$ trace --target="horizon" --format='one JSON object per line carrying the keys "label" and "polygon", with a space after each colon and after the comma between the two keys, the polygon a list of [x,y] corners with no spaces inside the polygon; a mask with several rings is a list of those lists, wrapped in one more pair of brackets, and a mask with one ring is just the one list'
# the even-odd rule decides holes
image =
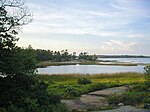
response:
{"label": "horizon", "polygon": [[34,13],[33,20],[34,21],[27,25],[22,28],[22,33],[18,34],[20,39],[17,45],[25,47],[29,45],[36,49],[48,49],[57,51],[61,51],[63,49],[67,49],[71,52],[75,52],[79,53],[84,51],[90,54],[111,55],[141,55],[150,56],[150,43],[149,45],[150,37],[150,1],[148,0],[100,0],[102,1],[96,0],[85,0],[87,1],[79,0],[56,0],[58,1],[52,0],[27,0],[28,8]]}

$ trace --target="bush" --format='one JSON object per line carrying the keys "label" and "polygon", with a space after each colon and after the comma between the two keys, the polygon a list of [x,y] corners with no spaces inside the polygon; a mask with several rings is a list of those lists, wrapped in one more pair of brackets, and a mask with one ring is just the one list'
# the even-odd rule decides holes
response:
{"label": "bush", "polygon": [[[26,75],[16,75],[12,77],[3,77],[5,78],[0,77],[0,85],[4,85],[0,87],[0,93],[1,91],[0,98],[0,112],[67,112],[68,111],[60,111],[64,108],[60,102],[60,96],[54,93],[49,94],[47,91],[47,89],[48,85],[43,82],[39,82],[34,78],[30,76]],[[55,104],[56,106],[60,105],[59,110],[57,111],[57,108],[54,109],[56,110],[51,111],[53,108],[49,108],[49,105],[53,105],[54,108]]]}
{"label": "bush", "polygon": [[145,68],[144,66],[145,74],[145,80],[146,78],[145,85],[148,87],[150,87],[150,66],[146,66]]}
{"label": "bush", "polygon": [[144,103],[149,103],[150,105],[150,98],[145,98],[144,101]]}
{"label": "bush", "polygon": [[124,98],[122,99],[124,104],[129,104],[134,106],[135,105],[140,104],[138,103],[143,103],[145,95],[145,93],[143,92],[126,92],[125,95],[124,93],[122,97]]}
{"label": "bush", "polygon": [[147,86],[146,88],[145,84],[137,84],[133,86],[130,90],[131,91],[138,92],[147,91]]}
{"label": "bush", "polygon": [[70,86],[66,88],[65,91],[67,95],[71,97],[75,97],[79,96],[79,94],[77,90],[73,87]]}
{"label": "bush", "polygon": [[89,79],[85,78],[81,78],[77,80],[77,83],[80,84],[91,84],[93,82]]}
{"label": "bush", "polygon": [[91,92],[104,89],[107,88],[106,84],[102,84],[98,83],[100,84],[92,84],[87,87],[89,93],[90,92]]}
{"label": "bush", "polygon": [[127,92],[122,95],[113,95],[108,98],[108,102],[113,105],[116,105],[120,103],[123,103],[127,105],[131,105],[135,106],[136,105],[144,102],[145,93],[143,92]]}

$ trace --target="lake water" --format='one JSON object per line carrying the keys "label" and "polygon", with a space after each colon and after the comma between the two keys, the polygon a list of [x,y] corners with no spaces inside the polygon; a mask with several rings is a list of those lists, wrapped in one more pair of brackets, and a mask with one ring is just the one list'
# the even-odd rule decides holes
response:
{"label": "lake water", "polygon": [[98,60],[103,60],[107,61],[105,60],[112,61],[116,61],[123,62],[136,63],[142,63],[146,64],[150,63],[150,58],[101,58]]}
{"label": "lake water", "polygon": [[65,66],[49,66],[45,68],[38,68],[38,73],[41,74],[92,74],[107,73],[111,73],[126,72],[140,72],[142,73],[144,69],[144,66],[114,66],[98,65],[69,65]]}
{"label": "lake water", "polygon": [[[127,72],[139,72],[143,73],[144,71],[144,66],[141,65],[137,66],[116,66],[100,65],[69,65],[65,66],[49,66],[45,68],[38,68],[38,73],[41,74],[93,74],[106,73],[110,73]],[[101,58],[101,60],[115,60],[120,62],[124,62],[139,63],[150,63],[150,58]]]}

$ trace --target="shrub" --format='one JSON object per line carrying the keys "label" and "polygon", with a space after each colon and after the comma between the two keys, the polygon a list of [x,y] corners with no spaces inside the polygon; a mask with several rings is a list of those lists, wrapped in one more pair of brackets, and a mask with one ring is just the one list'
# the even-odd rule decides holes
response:
{"label": "shrub", "polygon": [[106,84],[102,84],[98,83],[100,84],[93,84],[89,85],[88,89],[89,91],[90,92],[91,92],[104,89],[107,88]]}
{"label": "shrub", "polygon": [[143,92],[127,92],[122,95],[115,95],[115,94],[109,97],[108,98],[108,102],[113,105],[116,105],[120,103],[123,103],[127,105],[133,105],[134,106],[140,103],[144,102],[145,93]]}
{"label": "shrub", "polygon": [[150,105],[150,98],[145,98],[144,101],[144,103],[149,103]]}
{"label": "shrub", "polygon": [[145,80],[146,78],[145,85],[148,87],[150,87],[150,66],[146,66],[145,68],[144,66],[145,74]]}
{"label": "shrub", "polygon": [[131,91],[138,92],[147,91],[147,86],[146,88],[145,84],[137,84],[133,86],[130,90]]}
{"label": "shrub", "polygon": [[114,105],[116,105],[120,103],[124,103],[122,101],[122,96],[119,96],[115,94],[113,95],[108,97],[108,100],[109,104]]}
{"label": "shrub", "polygon": [[89,79],[85,78],[81,78],[77,80],[77,83],[80,84],[91,84],[93,82]]}
{"label": "shrub", "polygon": [[[61,111],[64,108],[60,102],[60,96],[54,93],[48,93],[47,90],[48,85],[43,82],[40,82],[38,81],[34,78],[30,76],[26,75],[16,75],[13,77],[3,77],[5,78],[0,77],[0,85],[4,85],[0,87],[1,94],[0,95],[0,112],[55,112],[64,112],[66,111]],[[57,108],[54,109],[56,110],[50,111],[54,108],[51,108],[47,107],[50,105],[53,105],[53,107],[56,105],[56,106],[61,105],[59,108],[59,111],[57,111]],[[60,109],[61,107],[62,109]]]}
{"label": "shrub", "polygon": [[79,96],[79,95],[78,91],[73,87],[69,86],[65,89],[66,94],[71,97],[75,97]]}
{"label": "shrub", "polygon": [[126,92],[125,95],[124,93],[122,97],[124,98],[122,99],[124,104],[128,104],[133,105],[133,106],[143,102],[145,95],[145,93],[143,92]]}

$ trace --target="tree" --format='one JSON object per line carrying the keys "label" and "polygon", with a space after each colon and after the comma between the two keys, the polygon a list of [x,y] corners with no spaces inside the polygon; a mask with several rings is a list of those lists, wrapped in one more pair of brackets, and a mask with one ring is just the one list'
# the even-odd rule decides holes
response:
{"label": "tree", "polygon": [[[13,50],[16,49],[16,41],[18,41],[18,38],[15,36],[17,35],[19,30],[21,27],[22,26],[28,24],[32,19],[31,15],[28,10],[23,1],[19,0],[0,0],[0,73],[3,75],[7,75],[7,71],[11,72],[11,67],[8,63],[11,59],[14,52]],[[11,64],[13,64],[12,62]]]}
{"label": "tree", "polygon": [[145,82],[146,86],[150,87],[150,66],[146,66],[144,67],[145,73]]}
{"label": "tree", "polygon": [[16,46],[15,44],[18,39],[16,36],[18,34],[18,30],[20,29],[22,25],[24,25],[28,24],[31,20],[31,16],[24,3],[20,0],[0,0],[0,86],[0,99],[0,112],[59,112],[68,112],[60,102],[60,97],[57,95],[53,94],[49,94],[47,90],[48,85],[43,82],[39,82],[34,75],[32,75],[35,69],[35,63],[33,51],[34,51],[30,45],[27,49],[23,49],[21,48]]}

